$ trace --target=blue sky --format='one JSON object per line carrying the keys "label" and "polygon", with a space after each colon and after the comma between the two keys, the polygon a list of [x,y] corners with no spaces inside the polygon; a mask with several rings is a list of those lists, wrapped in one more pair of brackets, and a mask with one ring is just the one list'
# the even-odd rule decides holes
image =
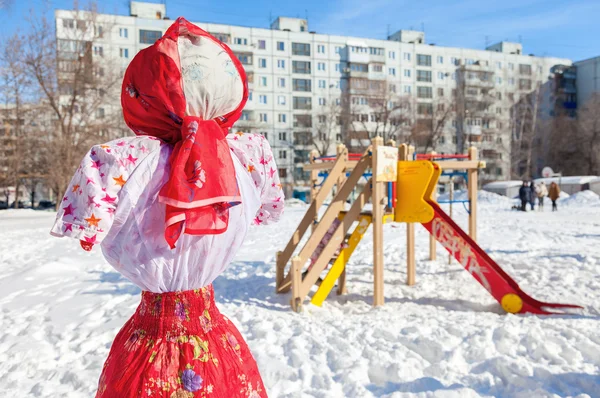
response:
{"label": "blue sky", "polygon": [[[167,15],[172,18],[183,16],[190,20],[232,24],[246,26],[269,27],[269,16],[309,17],[309,29],[323,33],[384,39],[388,31],[393,32],[400,29],[425,29],[427,42],[445,46],[477,48],[482,49],[486,44],[504,40],[523,42],[524,52],[542,56],[565,57],[576,61],[600,55],[600,0],[332,0],[276,1],[256,0],[252,1],[230,0],[225,1],[167,0]],[[31,9],[43,10],[46,3],[51,8],[72,8],[73,0],[13,0],[9,9],[0,10],[0,36],[5,37],[26,24],[22,22]],[[128,14],[128,0],[102,0],[98,2],[101,12]]]}

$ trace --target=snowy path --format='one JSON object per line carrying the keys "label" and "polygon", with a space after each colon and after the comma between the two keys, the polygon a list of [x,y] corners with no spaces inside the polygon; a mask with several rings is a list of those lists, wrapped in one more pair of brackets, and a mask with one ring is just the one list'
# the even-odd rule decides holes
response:
{"label": "snowy path", "polygon": [[[385,307],[374,309],[370,307],[372,286],[370,234],[358,248],[348,268],[348,296],[329,298],[321,309],[305,304],[305,314],[293,314],[288,307],[289,296],[274,295],[274,253],[285,245],[289,235],[303,214],[303,209],[290,208],[281,224],[252,230],[236,262],[214,283],[219,307],[242,330],[258,362],[271,397],[479,397],[552,397],[561,396],[600,397],[600,202],[570,198],[564,200],[559,213],[521,213],[509,211],[507,201],[489,196],[480,201],[479,241],[483,248],[535,299],[580,304],[586,308],[581,315],[547,317],[506,315],[480,285],[455,262],[448,266],[446,254],[438,247],[438,262],[425,261],[429,244],[425,229],[417,227],[417,285],[405,286],[405,226],[385,225]],[[113,337],[138,304],[139,290],[104,263],[98,250],[86,254],[72,240],[51,238],[47,233],[55,214],[23,210],[0,212],[0,397],[91,397]],[[466,213],[457,205],[454,217],[465,227]]]}

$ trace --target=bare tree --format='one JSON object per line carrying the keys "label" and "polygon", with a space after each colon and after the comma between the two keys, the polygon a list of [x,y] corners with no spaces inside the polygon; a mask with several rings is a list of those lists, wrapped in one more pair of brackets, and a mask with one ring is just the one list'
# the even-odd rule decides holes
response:
{"label": "bare tree", "polygon": [[17,49],[22,48],[24,41],[22,35],[16,34],[5,41],[0,51],[0,60],[1,68],[0,73],[3,102],[3,112],[2,117],[4,124],[5,133],[2,139],[2,149],[3,155],[0,163],[2,178],[4,185],[15,185],[15,207],[17,207],[22,175],[25,171],[24,159],[28,158],[25,153],[26,133],[26,125],[30,116],[31,108],[27,102],[30,96],[31,81],[25,72],[22,55]]}
{"label": "bare tree", "polygon": [[583,106],[580,111],[578,117],[578,138],[581,143],[581,152],[586,163],[584,174],[597,175],[600,171],[600,94],[594,93]]}
{"label": "bare tree", "polygon": [[330,97],[326,99],[326,103],[319,108],[317,114],[317,121],[313,130],[312,142],[315,148],[319,153],[320,156],[328,155],[334,146],[333,144],[338,139],[336,137],[340,130],[341,118],[342,111],[339,98]]}
{"label": "bare tree", "polygon": [[119,103],[120,85],[123,73],[123,65],[116,62],[116,58],[103,49],[102,39],[105,35],[113,33],[111,21],[99,20],[96,6],[93,2],[87,9],[83,10],[77,8],[71,12],[71,18],[64,19],[53,29],[54,24],[44,16],[31,15],[29,30],[23,49],[25,60],[25,69],[34,82],[41,100],[48,112],[44,115],[54,123],[47,137],[48,141],[46,148],[48,159],[47,181],[60,198],[80,160],[91,145],[124,135],[127,130],[123,123]]}
{"label": "bare tree", "polygon": [[435,149],[440,138],[443,134],[446,126],[450,118],[453,114],[452,104],[442,98],[438,98],[432,101],[420,114],[417,114],[416,119],[411,131],[411,138],[409,142],[417,147],[419,151],[426,152]]}

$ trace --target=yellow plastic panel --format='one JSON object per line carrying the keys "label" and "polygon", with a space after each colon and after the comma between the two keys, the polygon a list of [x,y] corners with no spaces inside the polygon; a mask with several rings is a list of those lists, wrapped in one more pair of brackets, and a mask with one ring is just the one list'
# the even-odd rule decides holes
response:
{"label": "yellow plastic panel", "polygon": [[425,161],[399,161],[398,166],[397,195],[397,201],[395,211],[395,222],[422,223],[429,222],[434,216],[434,211],[424,198],[427,193],[431,196],[430,184],[435,173],[435,167],[432,162],[424,160]]}
{"label": "yellow plastic panel", "polygon": [[435,201],[436,199],[434,193],[434,192],[437,187],[438,181],[440,176],[442,172],[442,169],[437,162],[432,162],[434,169],[433,176],[431,177],[429,185],[424,196],[426,199]]}

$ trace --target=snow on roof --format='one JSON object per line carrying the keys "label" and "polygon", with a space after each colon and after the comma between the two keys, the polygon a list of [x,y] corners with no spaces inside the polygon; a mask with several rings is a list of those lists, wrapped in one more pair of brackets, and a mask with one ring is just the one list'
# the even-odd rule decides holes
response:
{"label": "snow on roof", "polygon": [[559,179],[561,185],[579,185],[589,183],[596,180],[600,179],[598,176],[567,176],[563,177],[540,178],[533,180],[537,183],[543,182],[546,184],[553,182],[559,183]]}
{"label": "snow on roof", "polygon": [[511,180],[507,181],[497,181],[486,184],[482,187],[485,189],[503,189],[512,187],[521,186],[523,182],[519,180]]}

